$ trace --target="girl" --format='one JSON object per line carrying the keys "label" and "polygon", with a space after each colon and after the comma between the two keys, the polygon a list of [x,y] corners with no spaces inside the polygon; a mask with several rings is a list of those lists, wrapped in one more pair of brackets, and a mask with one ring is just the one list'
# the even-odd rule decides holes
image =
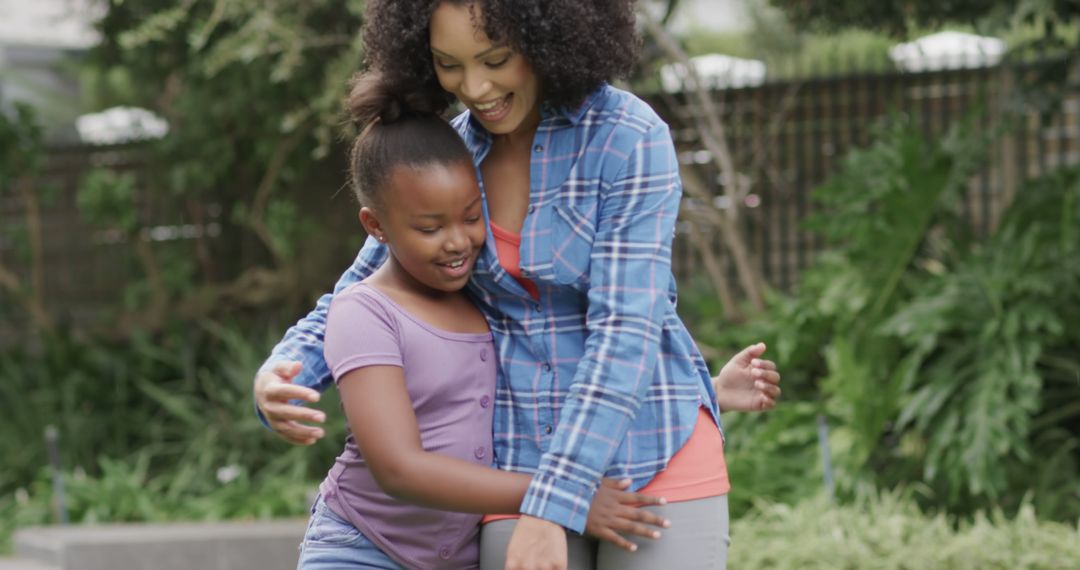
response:
{"label": "girl", "polygon": [[[355,78],[349,104],[358,123],[366,126],[353,145],[350,174],[362,207],[358,218],[368,234],[388,248],[389,260],[368,277],[341,290],[330,305],[325,336],[325,356],[341,395],[352,435],[322,484],[302,547],[298,568],[476,568],[479,513],[515,513],[529,485],[530,477],[491,469],[496,366],[495,349],[485,318],[462,292],[485,241],[481,196],[470,155],[456,132],[421,99],[399,97],[374,73]],[[655,534],[640,522],[662,524],[662,518],[628,506],[632,502],[658,504],[658,499],[621,491],[609,480],[590,508],[590,531],[609,538],[615,530]]]}
{"label": "girl", "polygon": [[[752,345],[731,360],[718,375],[714,392],[708,369],[675,308],[675,286],[670,269],[671,242],[681,197],[678,163],[667,125],[640,99],[609,84],[634,66],[637,46],[632,0],[369,0],[363,37],[370,66],[386,73],[390,82],[420,90],[436,107],[458,98],[467,110],[453,122],[479,169],[487,245],[478,255],[469,288],[495,335],[498,371],[494,419],[494,461],[499,468],[532,476],[517,519],[483,525],[484,567],[535,568],[563,568],[569,561],[581,568],[725,568],[727,552],[727,476],[718,409],[762,410],[773,407],[780,378],[771,362],[759,359],[765,345]],[[254,382],[255,399],[271,426],[294,441],[307,442],[320,435],[320,429],[300,423],[319,416],[288,403],[289,398],[315,399],[312,387],[324,387],[328,369],[321,350],[328,297],[285,335]],[[590,502],[604,476],[633,479],[632,488],[672,499],[657,511],[673,522],[662,540],[645,541],[634,555],[582,537]],[[335,290],[368,277],[388,257],[386,246],[370,239]]]}

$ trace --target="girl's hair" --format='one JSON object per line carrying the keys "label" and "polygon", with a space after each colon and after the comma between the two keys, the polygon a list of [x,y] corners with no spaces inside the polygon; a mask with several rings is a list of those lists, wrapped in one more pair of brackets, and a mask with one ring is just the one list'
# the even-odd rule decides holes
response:
{"label": "girl's hair", "polygon": [[425,97],[439,110],[445,109],[453,97],[441,89],[436,77],[430,47],[429,26],[432,13],[443,1],[470,6],[477,21],[494,44],[505,42],[524,56],[540,79],[542,101],[557,106],[576,107],[603,83],[628,74],[636,63],[640,46],[640,38],[636,30],[633,0],[369,0],[363,26],[363,41],[369,66],[385,70],[390,83],[404,85]]}
{"label": "girl's hair", "polygon": [[350,173],[357,199],[364,205],[379,205],[381,194],[394,167],[401,166],[416,168],[438,164],[462,162],[472,165],[472,156],[459,135],[448,122],[441,118],[430,98],[415,91],[403,91],[390,84],[381,72],[371,70],[356,74],[350,81],[350,91],[346,101],[347,110],[360,132],[353,143],[350,155]]}

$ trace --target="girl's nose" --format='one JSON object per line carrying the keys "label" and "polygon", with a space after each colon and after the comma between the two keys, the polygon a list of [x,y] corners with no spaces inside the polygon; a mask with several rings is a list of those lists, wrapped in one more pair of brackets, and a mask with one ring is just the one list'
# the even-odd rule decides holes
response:
{"label": "girl's nose", "polygon": [[445,251],[457,253],[456,252],[465,251],[468,247],[469,239],[467,234],[463,228],[455,227],[447,232],[447,236],[443,246]]}

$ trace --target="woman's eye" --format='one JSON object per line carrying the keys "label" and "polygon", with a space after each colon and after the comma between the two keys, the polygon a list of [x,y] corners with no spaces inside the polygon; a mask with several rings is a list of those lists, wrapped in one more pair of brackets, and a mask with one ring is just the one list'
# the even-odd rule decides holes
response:
{"label": "woman's eye", "polygon": [[417,228],[418,231],[425,234],[432,234],[439,230],[437,229],[439,228],[430,227],[427,227],[423,228]]}
{"label": "woman's eye", "polygon": [[456,64],[448,63],[440,60],[436,60],[436,65],[440,68],[446,70],[457,68],[459,66]]}
{"label": "woman's eye", "polygon": [[472,217],[466,218],[465,222],[469,224],[474,224],[480,221],[480,216],[476,216]]}
{"label": "woman's eye", "polygon": [[509,54],[501,59],[494,61],[490,61],[486,62],[486,66],[490,68],[496,68],[500,67],[506,63],[510,58]]}

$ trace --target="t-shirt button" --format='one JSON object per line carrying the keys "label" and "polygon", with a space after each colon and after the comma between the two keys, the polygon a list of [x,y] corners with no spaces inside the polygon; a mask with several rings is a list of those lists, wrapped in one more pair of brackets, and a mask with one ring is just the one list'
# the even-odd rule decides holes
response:
{"label": "t-shirt button", "polygon": [[483,459],[485,455],[485,448],[482,446],[478,446],[474,451],[474,455],[475,455],[477,459]]}
{"label": "t-shirt button", "polygon": [[528,210],[529,213],[531,213],[535,212],[535,205],[529,205]]}
{"label": "t-shirt button", "polygon": [[543,430],[545,434],[551,434],[553,430],[552,426],[551,425],[548,425],[544,426]]}
{"label": "t-shirt button", "polygon": [[542,368],[544,372],[550,372],[552,368],[550,364],[548,363],[544,363]]}
{"label": "t-shirt button", "polygon": [[479,356],[482,361],[486,361],[488,357],[488,352],[486,348],[482,349],[481,350]]}
{"label": "t-shirt button", "polygon": [[449,546],[442,546],[439,551],[438,554],[440,558],[446,560],[450,558],[451,554],[451,550]]}
{"label": "t-shirt button", "polygon": [[480,398],[480,406],[483,408],[487,408],[490,404],[490,397],[486,395]]}
{"label": "t-shirt button", "polygon": [[539,144],[538,144],[534,146],[534,151],[538,153],[543,152],[544,148],[543,145]]}

